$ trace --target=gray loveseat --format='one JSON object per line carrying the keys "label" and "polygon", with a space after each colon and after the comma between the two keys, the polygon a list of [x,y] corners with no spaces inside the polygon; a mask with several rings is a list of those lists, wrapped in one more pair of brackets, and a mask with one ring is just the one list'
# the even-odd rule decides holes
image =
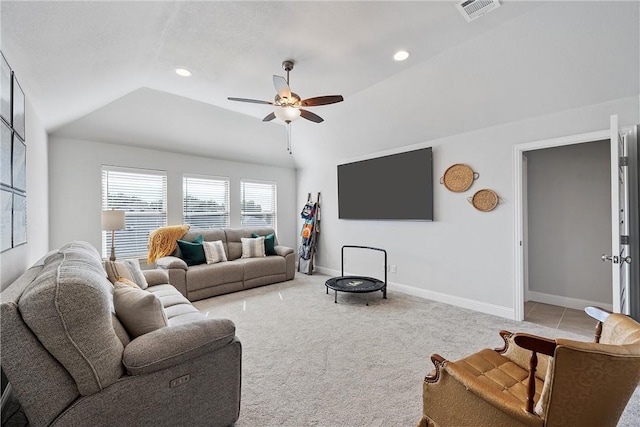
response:
{"label": "gray loveseat", "polygon": [[199,235],[203,236],[204,241],[222,241],[224,247],[227,260],[216,264],[204,264],[187,266],[186,262],[179,257],[179,248],[170,256],[159,258],[156,262],[157,267],[168,270],[170,283],[191,301],[265,285],[293,279],[295,274],[295,257],[293,248],[278,245],[277,236],[275,236],[275,250],[277,254],[258,258],[241,258],[242,254],[241,238],[251,238],[254,233],[262,237],[276,232],[271,228],[225,228],[221,229],[193,229],[186,233],[181,239],[191,242]]}
{"label": "gray loveseat", "polygon": [[155,294],[161,301],[168,325],[134,338],[130,337],[114,312],[113,286],[107,278],[99,253],[89,243],[73,242],[41,259],[0,294],[0,307],[2,367],[32,426],[127,426],[142,425],[165,426],[226,426],[234,423],[239,417],[241,373],[241,345],[235,334],[235,326],[230,320],[208,318],[199,312],[174,288],[167,284],[166,271],[152,270],[143,272],[149,287],[144,291]]}

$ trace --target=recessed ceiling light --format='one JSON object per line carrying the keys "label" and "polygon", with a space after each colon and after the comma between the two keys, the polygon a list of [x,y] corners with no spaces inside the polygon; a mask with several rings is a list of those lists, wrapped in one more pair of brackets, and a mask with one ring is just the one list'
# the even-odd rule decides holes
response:
{"label": "recessed ceiling light", "polygon": [[402,61],[406,60],[409,56],[409,52],[402,50],[397,52],[396,52],[393,57],[394,60],[398,61]]}
{"label": "recessed ceiling light", "polygon": [[176,68],[175,71],[179,76],[188,77],[192,75],[192,73],[188,70],[184,68]]}

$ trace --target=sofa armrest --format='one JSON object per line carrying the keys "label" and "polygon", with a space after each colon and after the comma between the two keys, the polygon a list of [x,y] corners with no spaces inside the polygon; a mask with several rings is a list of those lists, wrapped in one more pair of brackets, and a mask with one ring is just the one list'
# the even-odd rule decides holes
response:
{"label": "sofa armrest", "polygon": [[154,269],[152,270],[142,270],[143,274],[149,286],[154,286],[162,284],[169,284],[169,277],[167,271],[162,269]]}
{"label": "sofa armrest", "polygon": [[146,374],[177,365],[183,362],[216,350],[232,342],[235,336],[235,324],[229,319],[203,319],[186,324],[164,327],[136,338],[125,347],[123,357],[123,364],[130,375],[139,375]]}
{"label": "sofa armrest", "polygon": [[168,269],[179,269],[188,270],[188,267],[185,261],[180,258],[172,256],[166,256],[156,260],[156,264],[159,268]]}
{"label": "sofa armrest", "polygon": [[291,254],[295,251],[292,248],[278,245],[274,247],[274,248],[277,254],[277,255],[285,257],[286,255]]}

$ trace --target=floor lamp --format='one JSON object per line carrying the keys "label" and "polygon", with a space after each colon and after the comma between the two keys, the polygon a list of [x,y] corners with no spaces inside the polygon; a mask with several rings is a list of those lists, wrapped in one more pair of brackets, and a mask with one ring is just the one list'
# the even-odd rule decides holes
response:
{"label": "floor lamp", "polygon": [[116,260],[114,243],[115,245],[115,230],[120,230],[125,228],[125,210],[103,210],[101,213],[101,218],[102,230],[111,231],[111,246],[110,261],[114,261]]}

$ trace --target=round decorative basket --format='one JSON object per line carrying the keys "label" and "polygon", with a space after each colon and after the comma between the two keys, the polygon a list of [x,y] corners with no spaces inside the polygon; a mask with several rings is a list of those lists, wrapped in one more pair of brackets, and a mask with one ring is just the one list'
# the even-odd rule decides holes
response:
{"label": "round decorative basket", "polygon": [[440,180],[440,184],[444,184],[447,189],[453,192],[464,192],[472,185],[473,181],[479,177],[478,173],[473,171],[471,167],[465,164],[454,164],[447,169]]}
{"label": "round decorative basket", "polygon": [[488,212],[493,210],[499,202],[499,197],[495,191],[488,189],[481,189],[474,194],[473,197],[468,198],[468,201],[477,209],[484,212]]}

